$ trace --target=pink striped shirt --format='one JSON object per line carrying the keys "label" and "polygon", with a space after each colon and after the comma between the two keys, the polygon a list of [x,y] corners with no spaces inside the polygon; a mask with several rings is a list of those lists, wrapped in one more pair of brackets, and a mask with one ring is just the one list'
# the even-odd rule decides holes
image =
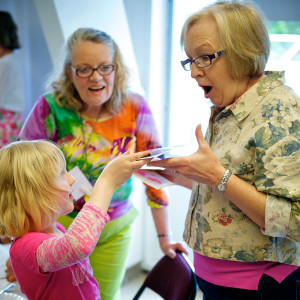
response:
{"label": "pink striped shirt", "polygon": [[109,216],[96,205],[88,202],[84,206],[67,231],[61,225],[57,223],[57,227],[65,234],[61,237],[53,236],[45,233],[37,232],[30,232],[19,238],[14,241],[10,249],[10,257],[12,266],[16,277],[20,285],[22,292],[30,299],[64,300],[69,299],[100,299],[98,283],[93,276],[93,272],[89,262],[88,257],[93,250],[99,238],[104,225],[109,221]]}

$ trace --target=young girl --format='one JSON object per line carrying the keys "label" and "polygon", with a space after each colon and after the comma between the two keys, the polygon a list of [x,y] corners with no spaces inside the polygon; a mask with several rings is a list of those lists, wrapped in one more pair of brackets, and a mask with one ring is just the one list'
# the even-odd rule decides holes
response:
{"label": "young girl", "polygon": [[73,210],[72,186],[75,180],[66,170],[66,162],[63,154],[54,143],[42,140],[36,141],[22,141],[11,143],[0,150],[0,236],[5,234],[14,238],[10,251],[11,264],[22,291],[29,299],[100,299],[98,282],[94,279],[88,257],[93,250],[104,226],[110,219],[106,212],[115,189],[130,177],[134,169],[140,169],[148,160],[136,160],[149,153],[143,152],[132,154],[123,154],[108,164],[97,181],[90,198],[67,231],[55,220],[60,216],[67,214]]}

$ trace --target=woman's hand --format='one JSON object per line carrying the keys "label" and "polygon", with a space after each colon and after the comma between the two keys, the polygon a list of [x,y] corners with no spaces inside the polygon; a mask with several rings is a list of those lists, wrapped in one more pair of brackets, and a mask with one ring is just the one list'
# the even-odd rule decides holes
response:
{"label": "woman's hand", "polygon": [[160,238],[160,247],[163,252],[171,258],[175,258],[176,256],[176,251],[184,252],[184,253],[188,255],[188,253],[185,247],[180,243],[171,242],[169,239],[170,238],[163,239],[165,238]]}
{"label": "woman's hand", "polygon": [[177,171],[170,169],[165,169],[163,170],[157,170],[156,172],[170,181],[176,185],[179,185],[185,187],[189,189],[192,189],[192,180],[186,177],[182,174],[181,174]]}
{"label": "woman's hand", "polygon": [[[183,176],[177,179],[169,177],[172,182],[176,183],[176,179],[178,182],[182,182],[184,178],[202,183],[207,184],[213,187],[219,182],[223,175],[226,170],[219,161],[209,146],[206,142],[203,136],[201,129],[201,125],[199,124],[196,129],[196,135],[199,147],[197,151],[193,154],[189,156],[183,157],[177,157],[164,159],[157,161],[149,162],[148,165],[151,166],[156,166],[165,168],[170,171],[171,170],[175,171],[174,176],[177,174]],[[165,171],[166,177],[168,179],[167,171]]]}

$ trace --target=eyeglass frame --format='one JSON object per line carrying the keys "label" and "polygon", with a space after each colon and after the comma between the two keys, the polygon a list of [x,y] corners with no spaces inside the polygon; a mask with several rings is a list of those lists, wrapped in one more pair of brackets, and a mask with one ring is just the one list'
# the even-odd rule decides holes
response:
{"label": "eyeglass frame", "polygon": [[[215,53],[211,54],[202,55],[198,57],[193,60],[187,59],[180,62],[182,66],[185,71],[191,71],[192,67],[192,63],[196,63],[194,64],[199,68],[204,68],[209,66],[212,65],[212,60],[218,57],[224,53],[225,53],[225,50],[222,50]],[[196,62],[199,58],[203,57],[206,56],[210,59],[210,63],[208,65],[204,66],[198,66],[197,62]],[[189,63],[190,68],[188,69],[185,68],[185,66]]]}
{"label": "eyeglass frame", "polygon": [[[96,68],[88,67],[76,68],[78,69],[74,68],[70,63],[69,66],[74,73],[79,77],[82,78],[86,78],[91,77],[94,73],[96,70],[98,73],[98,74],[102,76],[109,75],[115,70],[115,66],[114,64],[102,65],[101,65]],[[84,68],[93,70],[92,71],[92,73],[90,75],[86,76],[82,76],[78,74],[78,70],[83,69],[85,69]],[[112,68],[111,72],[109,73],[107,73],[103,74],[99,72],[99,69],[100,67],[104,67],[102,66],[111,66]]]}

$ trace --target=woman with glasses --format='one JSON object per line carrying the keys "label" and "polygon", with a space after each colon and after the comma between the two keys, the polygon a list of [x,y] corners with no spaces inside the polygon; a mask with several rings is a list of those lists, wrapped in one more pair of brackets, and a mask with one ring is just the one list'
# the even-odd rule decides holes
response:
{"label": "woman with glasses", "polygon": [[20,48],[17,30],[17,27],[10,13],[5,11],[0,11],[0,148],[9,143],[16,140],[22,124],[22,118],[21,114],[25,107],[24,86],[24,81],[21,68],[18,62],[17,57],[18,54],[15,50]]}
{"label": "woman with glasses", "polygon": [[192,193],[186,220],[184,239],[194,252],[194,263],[198,284],[207,299],[258,299],[299,299],[300,291],[299,283],[300,277],[300,200],[299,177],[300,155],[300,99],[290,88],[284,85],[284,72],[264,73],[269,54],[270,46],[268,33],[264,23],[264,18],[256,6],[236,1],[230,1],[211,4],[188,18],[183,27],[181,41],[188,58],[181,63],[185,70],[189,71],[212,104],[208,129],[204,138],[199,124],[195,132],[200,149],[190,156],[165,159],[148,164],[168,168],[163,173],[170,181],[192,189]]}
{"label": "woman with glasses", "polygon": [[[127,151],[140,151],[161,147],[157,131],[151,111],[145,99],[141,96],[128,91],[128,71],[123,62],[119,48],[112,38],[104,32],[90,28],[80,28],[71,35],[67,42],[63,64],[50,79],[49,92],[39,98],[25,122],[20,135],[20,139],[49,139],[56,142],[65,155],[67,164],[67,169],[75,178],[79,185],[76,191],[74,206],[74,211],[68,215],[57,219],[67,228],[88,199],[90,190],[104,168],[113,158]],[[99,284],[102,300],[120,299],[119,290],[124,277],[132,232],[132,224],[138,213],[132,204],[130,198],[133,188],[133,178],[131,178],[115,191],[108,209],[110,221],[103,230],[98,243],[90,258],[94,276]],[[171,243],[167,212],[168,198],[164,191],[146,187],[148,202],[151,208],[158,235],[161,250],[174,258],[176,250],[186,251],[180,243]]]}

